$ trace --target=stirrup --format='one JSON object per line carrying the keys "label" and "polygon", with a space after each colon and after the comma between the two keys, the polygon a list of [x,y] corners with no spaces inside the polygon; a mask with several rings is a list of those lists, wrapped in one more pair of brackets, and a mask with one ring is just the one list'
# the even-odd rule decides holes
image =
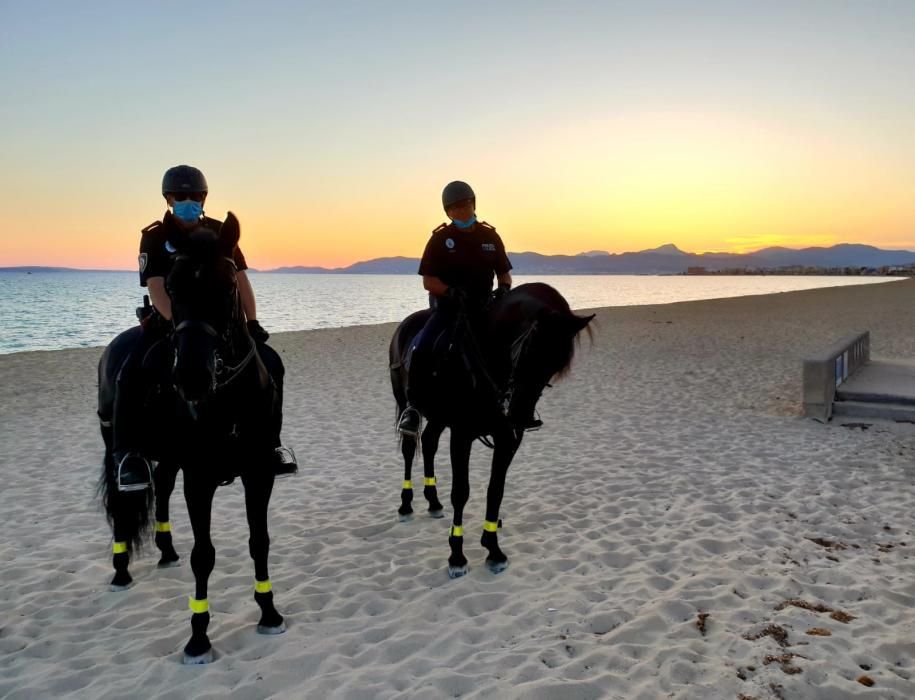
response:
{"label": "stirrup", "polygon": [[[117,474],[117,487],[119,491],[124,493],[142,491],[151,487],[152,479],[152,470],[149,460],[138,453],[134,452],[127,452],[121,459],[118,465]],[[146,468],[148,477],[148,481],[131,484],[123,484],[121,478],[122,469],[125,462],[131,458],[142,461]]]}
{"label": "stirrup", "polygon": [[274,478],[285,478],[298,473],[298,466],[294,451],[290,448],[282,446],[278,446],[273,450],[274,462],[273,460]]}

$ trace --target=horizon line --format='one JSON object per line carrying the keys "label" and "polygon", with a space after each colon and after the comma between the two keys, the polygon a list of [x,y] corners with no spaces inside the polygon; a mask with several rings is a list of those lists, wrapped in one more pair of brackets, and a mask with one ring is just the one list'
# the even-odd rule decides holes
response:
{"label": "horizon line", "polygon": [[[915,250],[904,248],[881,248],[872,244],[842,242],[827,246],[808,246],[801,248],[793,248],[789,246],[769,246],[746,252],[708,251],[698,253],[683,250],[673,243],[667,243],[653,248],[615,253],[596,249],[574,253],[540,253],[536,251],[507,251],[507,255],[519,255],[532,254],[547,257],[598,257],[604,255],[610,257],[654,252],[666,248],[673,248],[685,255],[695,255],[750,256],[766,250],[779,249],[798,251],[819,249],[824,250],[844,246],[863,246],[886,252],[905,252],[915,254]],[[339,271],[358,265],[381,260],[401,259],[406,260],[420,260],[420,257],[396,255],[365,259],[361,259],[346,265],[331,267],[321,265],[297,263],[281,265],[265,269],[254,267],[249,269],[255,272],[269,272],[280,269],[299,268],[311,268],[329,271]],[[136,272],[136,269],[114,268],[86,268],[63,265],[23,264],[19,265],[0,265],[0,270],[10,271],[31,268],[40,268],[50,270],[68,270],[86,272]]]}

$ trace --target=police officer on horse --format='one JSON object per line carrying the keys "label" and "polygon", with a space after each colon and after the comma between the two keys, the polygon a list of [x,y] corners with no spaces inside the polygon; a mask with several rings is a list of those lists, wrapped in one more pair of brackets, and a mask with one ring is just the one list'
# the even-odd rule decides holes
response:
{"label": "police officer on horse", "polygon": [[[169,208],[161,221],[156,221],[142,230],[139,259],[140,285],[148,289],[151,306],[141,312],[142,333],[118,373],[113,422],[113,456],[118,469],[118,488],[123,491],[136,491],[148,488],[151,481],[151,464],[140,447],[150,441],[144,438],[146,399],[149,388],[144,363],[151,348],[168,336],[172,329],[171,301],[166,288],[166,280],[176,256],[186,242],[191,231],[201,227],[218,231],[223,222],[204,215],[203,208],[208,192],[206,179],[200,169],[187,165],[178,165],[167,170],[162,181],[162,194]],[[269,336],[257,320],[256,303],[253,289],[245,271],[247,267],[243,252],[236,246],[232,256],[237,268],[237,281],[240,301],[246,318],[248,331],[257,344],[258,351],[275,384],[281,399],[284,368],[278,354],[265,343]],[[282,416],[278,415],[274,438],[275,446],[273,468],[278,476],[294,473],[298,470],[292,451],[280,445],[279,438]]]}
{"label": "police officer on horse", "polygon": [[[498,281],[497,296],[507,293],[513,283],[510,272],[512,266],[506,254],[503,242],[493,226],[476,218],[476,195],[468,183],[454,180],[444,188],[442,195],[443,207],[451,222],[437,227],[433,232],[425,248],[418,272],[422,275],[424,288],[429,292],[433,314],[415,340],[410,353],[410,376],[415,378],[417,365],[426,362],[438,335],[446,328],[454,324],[457,316],[461,311],[473,319],[478,319],[486,309],[492,295],[494,278]],[[398,429],[403,434],[416,435],[419,428],[420,416],[409,397],[416,393],[407,386],[408,403],[399,420]]]}

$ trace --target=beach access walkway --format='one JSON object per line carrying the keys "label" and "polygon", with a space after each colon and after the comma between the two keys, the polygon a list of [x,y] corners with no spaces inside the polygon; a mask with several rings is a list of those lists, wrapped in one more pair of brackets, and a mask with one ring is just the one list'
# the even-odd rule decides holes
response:
{"label": "beach access walkway", "polygon": [[870,331],[865,331],[844,338],[826,350],[804,360],[804,409],[807,416],[826,422],[833,416],[881,419],[915,423],[915,359],[899,358],[870,358]]}

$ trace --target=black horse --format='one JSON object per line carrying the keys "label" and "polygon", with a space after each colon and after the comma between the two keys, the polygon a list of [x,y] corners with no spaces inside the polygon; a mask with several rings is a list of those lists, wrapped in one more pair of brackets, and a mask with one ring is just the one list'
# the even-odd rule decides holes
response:
{"label": "black horse", "polygon": [[[239,476],[244,486],[249,536],[249,549],[255,568],[255,599],[262,613],[257,629],[262,634],[277,634],[285,631],[285,622],[274,606],[267,565],[269,546],[267,512],[275,475],[270,466],[272,420],[279,407],[276,389],[246,328],[238,292],[235,264],[231,256],[240,236],[238,220],[230,213],[218,233],[201,227],[189,234],[165,282],[171,299],[175,328],[168,346],[171,374],[168,386],[157,394],[159,401],[149,408],[152,445],[150,452],[161,459],[155,473],[171,463],[180,467],[184,475],[184,492],[195,541],[190,560],[197,586],[190,600],[192,635],[184,650],[184,663],[209,663],[213,657],[207,630],[209,619],[206,585],[216,558],[210,535],[212,501],[217,487]],[[151,496],[141,492],[119,492],[107,436],[102,489],[107,512],[115,530],[115,550],[124,554],[142,541],[148,532]],[[99,404],[104,436],[106,431],[102,407],[113,403],[108,393],[114,386],[111,368],[120,366],[117,355],[127,344],[122,334],[107,348],[100,364]]]}
{"label": "black horse", "polygon": [[[465,575],[469,569],[463,551],[463,510],[469,497],[469,457],[474,439],[492,436],[493,455],[481,544],[489,551],[485,564],[495,574],[508,567],[508,559],[498,545],[499,514],[507,470],[522,440],[524,426],[532,415],[541,393],[553,378],[565,374],[571,365],[579,332],[587,328],[593,316],[576,316],[559,292],[543,283],[521,285],[496,301],[484,318],[473,323],[463,314],[458,314],[453,328],[436,344],[434,370],[421,377],[407,375],[407,358],[413,340],[431,314],[427,309],[410,315],[396,329],[389,348],[392,387],[399,411],[405,409],[407,379],[412,379],[411,400],[428,422],[421,436],[424,465],[424,491],[432,517],[442,517],[442,508],[435,489],[434,456],[443,427],[451,428],[451,442],[453,526],[450,531],[449,577]],[[401,443],[406,468],[399,512],[402,519],[408,519],[412,513],[412,491],[411,470],[416,447],[415,437],[404,435]]]}

